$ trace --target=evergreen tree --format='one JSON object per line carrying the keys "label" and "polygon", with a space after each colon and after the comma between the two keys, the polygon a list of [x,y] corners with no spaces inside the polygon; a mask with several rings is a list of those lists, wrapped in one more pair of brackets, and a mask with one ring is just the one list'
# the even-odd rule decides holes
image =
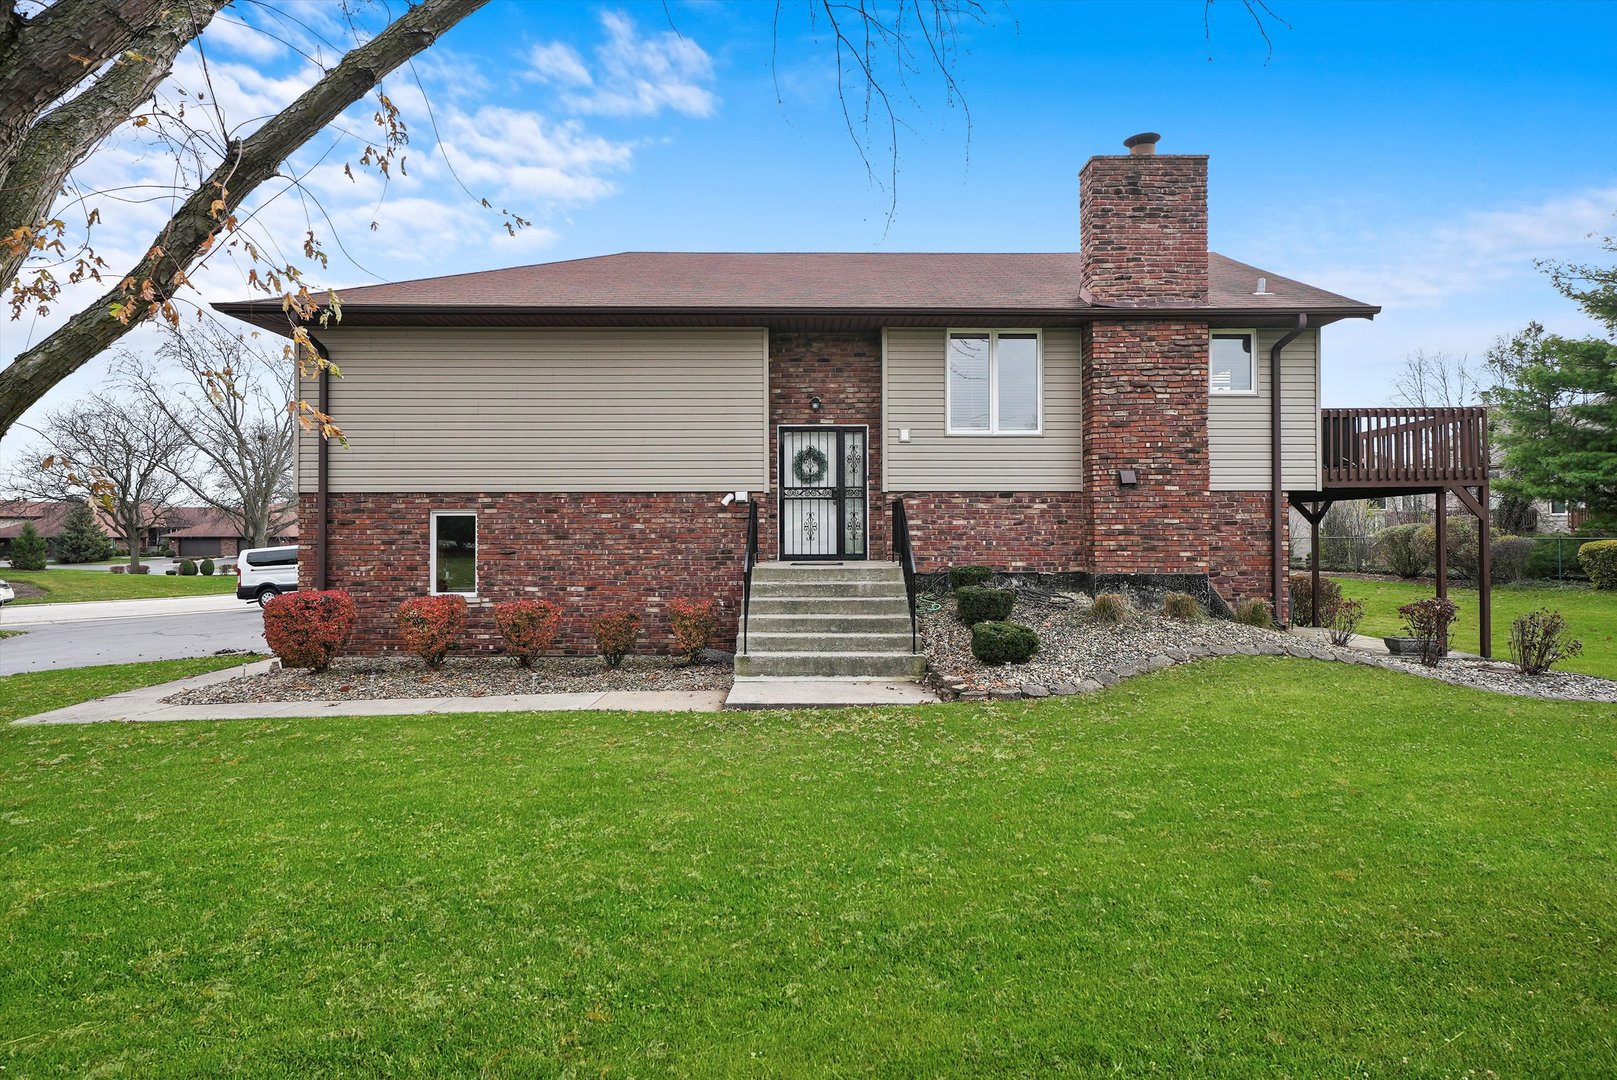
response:
{"label": "evergreen tree", "polygon": [[27,522],[23,526],[19,534],[12,542],[10,554],[11,567],[16,570],[33,571],[45,570],[47,560],[47,547],[46,542],[32,522]]}
{"label": "evergreen tree", "polygon": [[[1511,340],[1500,340],[1489,353],[1489,365],[1497,379],[1489,398],[1494,418],[1493,438],[1502,452],[1503,474],[1497,486],[1508,495],[1585,504],[1592,525],[1617,526],[1617,267],[1557,263],[1546,265],[1556,288],[1608,328],[1607,336],[1572,339],[1549,333],[1535,322]],[[1617,238],[1605,237],[1603,248],[1617,253]]]}
{"label": "evergreen tree", "polygon": [[112,558],[114,551],[113,544],[97,522],[95,515],[88,503],[78,502],[67,517],[56,539],[57,558],[60,563],[83,563],[103,561]]}

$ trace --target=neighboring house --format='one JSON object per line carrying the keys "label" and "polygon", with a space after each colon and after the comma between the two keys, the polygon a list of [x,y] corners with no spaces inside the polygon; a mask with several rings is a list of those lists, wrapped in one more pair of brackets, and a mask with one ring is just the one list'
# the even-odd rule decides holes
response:
{"label": "neighboring house", "polygon": [[[345,448],[302,437],[299,470],[303,586],[347,588],[361,604],[360,648],[397,648],[394,605],[432,590],[470,595],[474,639],[495,642],[489,602],[528,596],[556,599],[568,610],[564,645],[591,650],[588,620],[618,605],[642,611],[649,648],[666,641],[665,603],[676,596],[717,599],[724,639],[734,640],[742,601],[748,513],[757,509],[762,560],[855,562],[893,560],[893,505],[901,498],[920,572],[979,562],[1006,573],[1052,575],[1079,587],[1190,588],[1218,607],[1251,596],[1284,601],[1286,502],[1406,483],[1376,472],[1391,461],[1379,410],[1319,412],[1321,329],[1339,319],[1374,317],[1379,308],[1207,251],[1207,157],[1154,154],[1156,136],[1130,139],[1131,154],[1093,157],[1082,170],[1075,253],[633,253],[344,290],[340,323],[309,329],[343,374],[303,388],[339,421],[351,443]],[[218,304],[220,311],[286,334],[279,302]],[[1420,484],[1478,483],[1474,468],[1426,469]]]}
{"label": "neighboring house", "polygon": [[[209,558],[232,557],[251,544],[249,538],[240,535],[240,524],[230,516],[212,507],[178,507],[170,514],[175,526],[166,532],[165,537],[173,545],[175,556],[183,558]],[[269,542],[276,545],[295,543],[299,537],[295,519],[271,536]]]}
{"label": "neighboring house", "polygon": [[[26,523],[31,522],[47,542],[47,558],[54,560],[56,556],[56,538],[76,504],[71,502],[42,500],[0,500],[0,558],[9,558],[11,544]],[[91,503],[97,523],[115,544],[122,544],[121,531],[101,504]],[[155,524],[145,531],[146,543],[156,547],[158,530]]]}

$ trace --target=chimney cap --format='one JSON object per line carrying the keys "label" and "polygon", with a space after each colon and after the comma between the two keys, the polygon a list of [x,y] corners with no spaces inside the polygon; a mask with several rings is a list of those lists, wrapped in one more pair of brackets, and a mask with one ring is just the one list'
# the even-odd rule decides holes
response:
{"label": "chimney cap", "polygon": [[1124,145],[1132,155],[1151,155],[1155,153],[1155,147],[1161,136],[1154,132],[1144,132],[1130,136],[1124,140]]}

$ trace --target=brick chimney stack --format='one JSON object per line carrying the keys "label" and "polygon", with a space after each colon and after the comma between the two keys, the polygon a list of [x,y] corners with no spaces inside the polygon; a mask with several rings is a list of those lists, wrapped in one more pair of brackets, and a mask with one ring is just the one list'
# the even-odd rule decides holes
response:
{"label": "brick chimney stack", "polygon": [[1101,304],[1150,306],[1205,303],[1208,293],[1207,210],[1207,155],[1157,155],[1158,134],[1144,133],[1126,139],[1127,155],[1095,155],[1080,172],[1080,218],[1082,285]]}

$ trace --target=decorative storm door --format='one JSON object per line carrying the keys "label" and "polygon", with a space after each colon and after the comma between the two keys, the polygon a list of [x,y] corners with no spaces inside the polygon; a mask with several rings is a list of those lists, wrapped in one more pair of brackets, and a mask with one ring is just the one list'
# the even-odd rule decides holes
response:
{"label": "decorative storm door", "polygon": [[867,557],[867,432],[865,428],[817,426],[781,429],[779,434],[780,522],[780,558],[789,560],[838,559],[863,559]]}

